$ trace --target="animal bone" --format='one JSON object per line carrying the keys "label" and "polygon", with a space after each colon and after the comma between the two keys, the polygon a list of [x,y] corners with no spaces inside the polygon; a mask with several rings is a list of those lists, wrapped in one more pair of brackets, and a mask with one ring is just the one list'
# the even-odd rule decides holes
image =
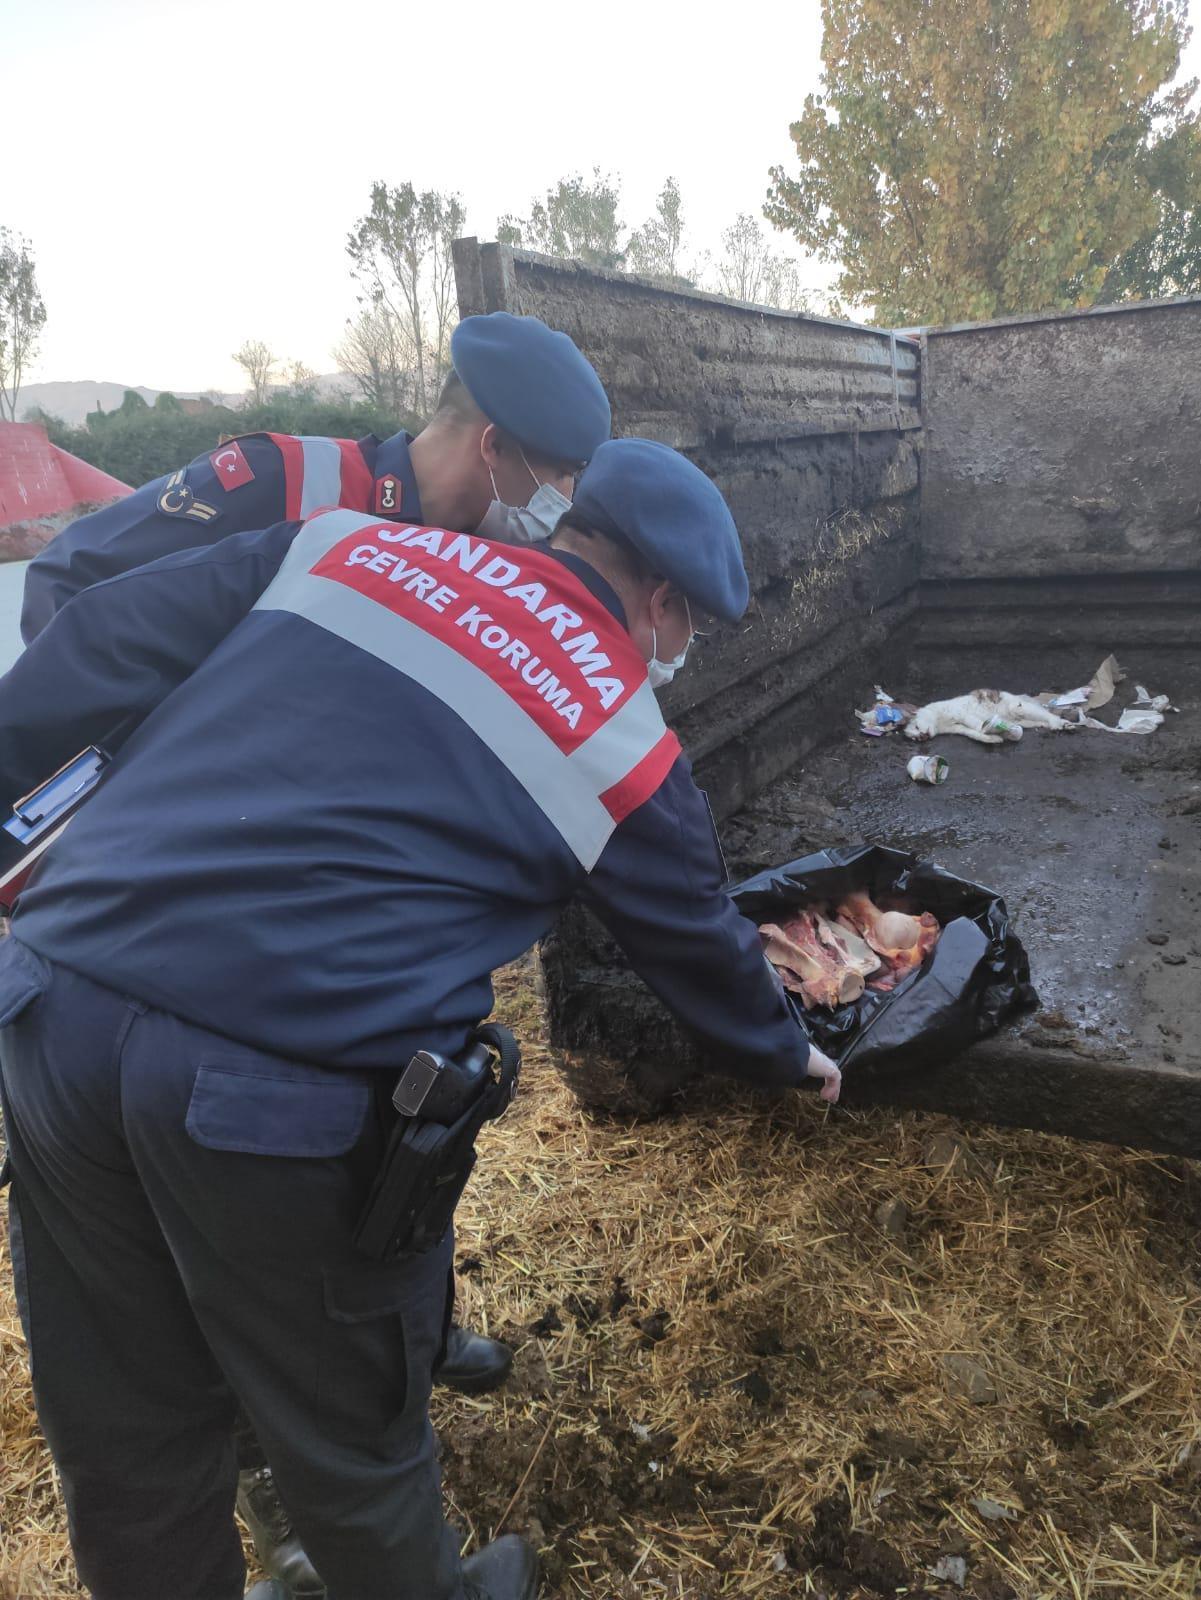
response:
{"label": "animal bone", "polygon": [[[819,939],[843,966],[866,977],[878,971],[882,964],[880,958],[857,932],[845,924],[830,921],[825,915],[815,911],[812,916]],[[916,924],[913,935],[916,939]]]}
{"label": "animal bone", "polygon": [[833,1008],[858,998],[864,991],[864,975],[839,964],[837,958],[822,944],[811,913],[803,913],[783,927],[769,923],[759,927],[767,958],[779,971],[785,986],[799,994],[806,1009],[821,1005]]}
{"label": "animal bone", "polygon": [[881,959],[885,971],[872,978],[870,986],[879,989],[892,988],[905,973],[918,966],[937,941],[941,930],[936,918],[927,911],[915,917],[903,912],[881,910],[865,891],[857,891],[847,895],[836,909],[836,921],[856,931]]}

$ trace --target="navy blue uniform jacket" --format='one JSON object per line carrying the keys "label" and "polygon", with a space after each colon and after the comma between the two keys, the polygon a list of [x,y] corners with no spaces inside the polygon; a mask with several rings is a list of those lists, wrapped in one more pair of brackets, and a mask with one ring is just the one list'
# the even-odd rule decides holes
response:
{"label": "navy blue uniform jacket", "polygon": [[359,441],[260,433],[231,440],[176,471],[69,525],[32,561],[26,575],[21,622],[22,639],[28,644],[72,596],[93,584],[182,549],[215,543],[237,532],[263,529],[285,519],[302,520],[325,506],[342,506],[390,518],[421,519],[417,487],[409,457],[410,436],[400,433],[382,442],[371,435]]}
{"label": "navy blue uniform jacket", "polygon": [[246,1044],[322,1065],[397,1070],[416,1046],[453,1050],[491,1007],[491,972],[533,945],[571,895],[583,893],[652,988],[692,1029],[737,1058],[748,1080],[795,1085],[805,1076],[808,1048],[749,924],[724,893],[720,857],[707,807],[661,714],[612,589],[576,558],[335,510],[174,554],[83,590],[59,611],[0,683],[0,805],[6,806],[85,745],[133,725],[101,786],[55,845],[17,906],[13,932],[37,951],[102,983]]}

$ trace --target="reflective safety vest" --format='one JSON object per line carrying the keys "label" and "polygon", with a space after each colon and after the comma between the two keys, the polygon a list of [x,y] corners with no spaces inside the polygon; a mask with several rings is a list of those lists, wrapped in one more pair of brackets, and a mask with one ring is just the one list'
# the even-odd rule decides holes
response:
{"label": "reflective safety vest", "polygon": [[[366,510],[371,507],[375,476],[364,460],[359,444],[354,440],[270,433],[266,435],[278,448],[283,462],[285,494],[284,520],[303,520],[323,508],[339,506]],[[230,465],[230,457],[237,444],[235,439],[210,454],[210,461],[220,480]],[[391,505],[372,508],[385,515],[392,509]]]}
{"label": "reflective safety vest", "polygon": [[387,521],[335,508],[309,518],[255,607],[300,615],[414,679],[471,728],[540,808],[587,871],[592,869],[617,825],[656,792],[680,753],[679,741],[665,726],[641,656],[619,621],[552,555],[431,527]]}

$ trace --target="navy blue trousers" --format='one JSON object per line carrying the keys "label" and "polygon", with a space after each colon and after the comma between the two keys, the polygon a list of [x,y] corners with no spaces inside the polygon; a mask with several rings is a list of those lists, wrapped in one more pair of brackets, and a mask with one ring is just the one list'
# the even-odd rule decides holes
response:
{"label": "navy blue trousers", "polygon": [[462,1600],[457,1542],[444,1520],[428,1404],[432,1370],[444,1339],[451,1239],[415,1262],[380,1266],[354,1252],[351,1231],[382,1153],[385,1127],[371,1074],[327,1071],[246,1048],[50,965],[11,936],[0,943],[0,1081],[12,1172],[10,1220],[14,1270],[40,1421],[61,1475],[79,1576],[98,1600],[241,1600],[245,1571],[233,1516],[236,1482],[233,1426],[239,1402],[264,1448],[299,1536],[334,1600]]}

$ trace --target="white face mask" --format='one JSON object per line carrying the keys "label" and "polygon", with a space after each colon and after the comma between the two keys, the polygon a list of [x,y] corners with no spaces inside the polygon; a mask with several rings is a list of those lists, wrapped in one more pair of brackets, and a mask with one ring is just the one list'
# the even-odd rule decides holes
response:
{"label": "white face mask", "polygon": [[517,545],[529,545],[546,540],[554,531],[560,519],[571,508],[571,501],[552,485],[540,483],[521,451],[522,459],[535,484],[535,491],[526,506],[514,507],[500,500],[494,475],[489,467],[494,497],[476,530],[482,536]]}
{"label": "white face mask", "polygon": [[685,605],[689,628],[689,636],[684,647],[677,656],[667,663],[657,658],[657,638],[655,629],[652,624],[652,656],[647,665],[648,680],[653,690],[669,684],[678,671],[684,666],[689,649],[695,636],[691,620],[690,608],[685,597]]}

